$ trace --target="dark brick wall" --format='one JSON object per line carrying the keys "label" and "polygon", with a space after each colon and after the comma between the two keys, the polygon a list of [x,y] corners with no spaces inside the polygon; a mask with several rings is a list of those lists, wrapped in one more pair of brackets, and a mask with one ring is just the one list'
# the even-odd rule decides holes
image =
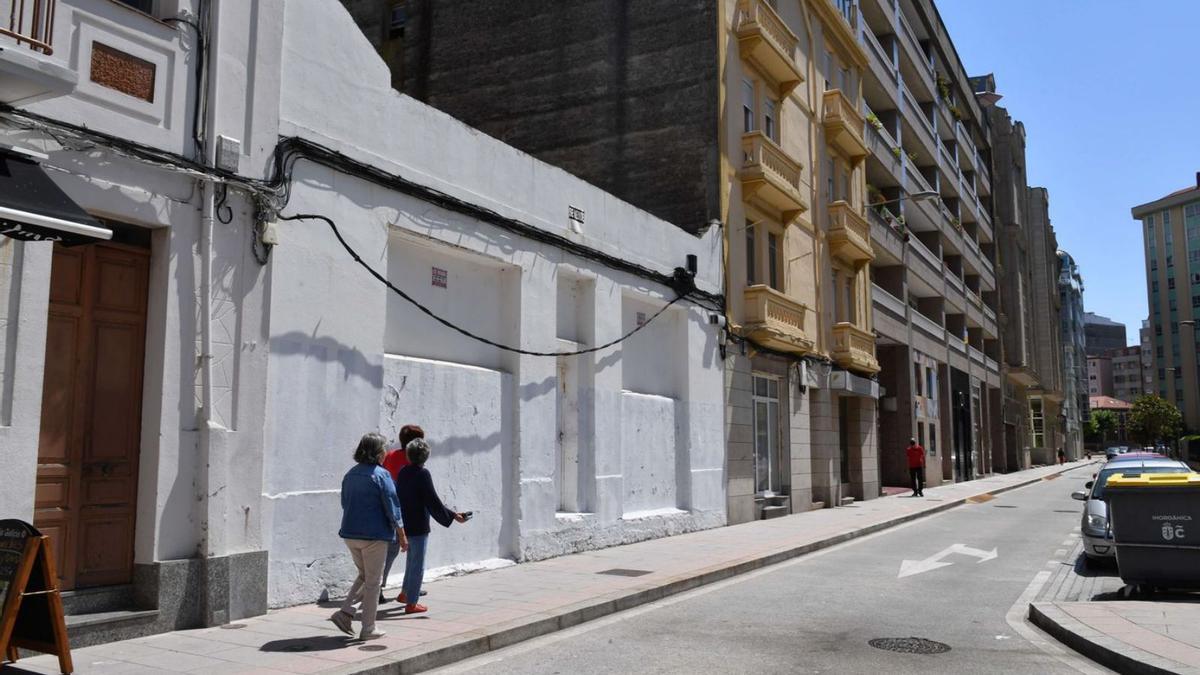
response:
{"label": "dark brick wall", "polygon": [[[666,0],[651,2],[604,0],[537,1],[531,0],[409,0],[403,52],[402,90],[503,141],[574,174],[690,232],[719,215],[717,3],[706,0]],[[355,16],[379,15],[355,6]]]}

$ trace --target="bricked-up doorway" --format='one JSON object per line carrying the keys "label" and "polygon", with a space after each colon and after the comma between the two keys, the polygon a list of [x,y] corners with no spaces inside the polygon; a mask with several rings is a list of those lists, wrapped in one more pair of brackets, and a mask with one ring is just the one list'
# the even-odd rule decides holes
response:
{"label": "bricked-up doorway", "polygon": [[65,248],[55,243],[52,264],[35,505],[35,525],[52,538],[63,589],[129,583],[132,575],[150,249],[131,245],[104,243]]}

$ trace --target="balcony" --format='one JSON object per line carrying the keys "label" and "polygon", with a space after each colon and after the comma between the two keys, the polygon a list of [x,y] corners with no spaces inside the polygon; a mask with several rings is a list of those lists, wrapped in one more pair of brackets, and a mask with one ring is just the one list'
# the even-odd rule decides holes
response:
{"label": "balcony", "polygon": [[803,75],[794,57],[799,39],[786,25],[766,0],[739,0],[737,16],[736,29],[741,56],[752,64],[773,82],[778,89],[781,97],[785,97],[804,80]]}
{"label": "balcony", "polygon": [[864,118],[840,90],[830,89],[823,94],[823,122],[827,143],[856,163],[865,157],[868,152],[863,136],[864,128]]}
{"label": "balcony", "polygon": [[[54,52],[52,43],[57,0],[10,0],[0,4],[0,102],[11,105],[23,105],[68,94],[74,90],[78,80],[77,74],[57,60],[50,58]],[[8,19],[7,24],[1,23],[5,15]]]}
{"label": "balcony", "polygon": [[801,187],[801,165],[792,159],[773,141],[759,131],[743,134],[742,143],[744,162],[739,174],[742,184],[743,198],[747,200],[754,198],[779,211],[784,222],[789,224],[802,212],[808,209]]}
{"label": "balcony", "polygon": [[814,345],[814,340],[807,331],[805,321],[809,308],[767,285],[753,285],[744,290],[744,334],[753,340],[770,348],[791,353],[809,353]]}
{"label": "balcony", "polygon": [[1017,366],[1009,365],[1006,369],[1007,377],[1013,384],[1024,387],[1034,387],[1038,385],[1040,378],[1035,370],[1028,365]]}
{"label": "balcony", "polygon": [[833,254],[851,263],[869,262],[874,256],[871,244],[869,224],[863,216],[846,202],[839,200],[828,205],[829,223],[828,240]]}
{"label": "balcony", "polygon": [[868,374],[879,372],[880,367],[876,357],[874,335],[850,323],[842,322],[833,326],[833,343],[832,358],[842,367]]}

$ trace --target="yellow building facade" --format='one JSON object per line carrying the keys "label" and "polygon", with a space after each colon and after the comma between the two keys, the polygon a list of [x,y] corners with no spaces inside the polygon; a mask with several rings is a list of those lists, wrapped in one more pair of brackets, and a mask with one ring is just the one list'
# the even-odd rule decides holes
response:
{"label": "yellow building facade", "polygon": [[879,488],[875,432],[877,385],[869,378],[879,371],[872,324],[869,268],[873,255],[866,213],[864,119],[860,111],[862,71],[868,59],[856,38],[857,5],[831,0],[772,2],[765,0],[724,0],[721,16],[720,128],[722,155],[721,205],[726,239],[727,318],[734,341],[728,365],[728,492],[730,522],[740,522],[878,496]]}

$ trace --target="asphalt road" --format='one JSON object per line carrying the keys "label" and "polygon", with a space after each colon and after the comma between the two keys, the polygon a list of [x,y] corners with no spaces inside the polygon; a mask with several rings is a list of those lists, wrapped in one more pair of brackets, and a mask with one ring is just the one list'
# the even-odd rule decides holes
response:
{"label": "asphalt road", "polygon": [[[1065,559],[1064,542],[1078,528],[1080,505],[1068,495],[1095,470],[1085,466],[1059,478],[1003,494],[988,502],[968,505],[799,559],[451,666],[440,673],[535,674],[650,673],[1074,673],[1088,669],[1088,661],[1052,646],[1041,648],[1025,638],[1038,639],[1026,628],[1015,630],[1005,616],[1028,601],[1039,572],[1055,569]],[[894,653],[869,646],[872,638],[924,637],[951,647],[941,654]],[[902,567],[905,561],[927,561],[931,564]],[[902,568],[915,573],[899,578]]]}

